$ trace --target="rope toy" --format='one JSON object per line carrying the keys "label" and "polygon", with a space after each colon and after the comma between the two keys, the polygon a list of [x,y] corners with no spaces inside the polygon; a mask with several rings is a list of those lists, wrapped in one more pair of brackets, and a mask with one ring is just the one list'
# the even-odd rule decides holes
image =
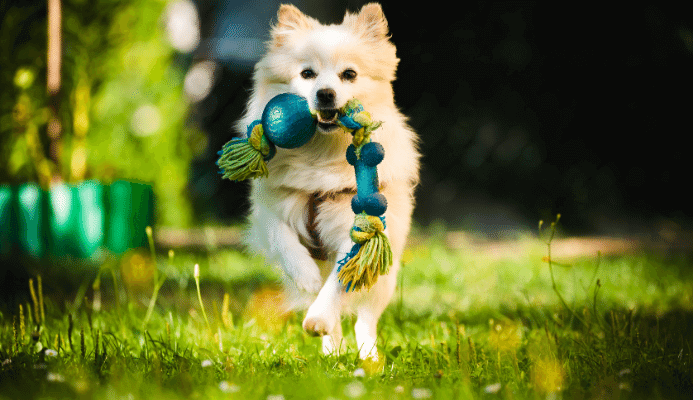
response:
{"label": "rope toy", "polygon": [[[354,136],[346,152],[347,162],[354,166],[358,192],[352,199],[351,206],[355,216],[354,224],[350,231],[351,240],[355,243],[350,251],[338,264],[338,278],[348,291],[369,288],[376,283],[379,275],[388,273],[393,257],[388,238],[384,232],[386,225],[383,215],[387,208],[386,197],[379,193],[377,167],[384,157],[384,149],[379,143],[371,142],[371,133],[381,126],[381,122],[374,121],[358,100],[353,99],[339,110],[337,125]],[[248,126],[246,138],[235,138],[225,144],[218,153],[220,157],[217,163],[224,178],[237,181],[268,176],[267,162],[276,155],[276,147],[289,149],[301,147],[309,141],[316,131],[317,111],[311,110],[303,97],[288,92],[276,96],[265,106],[261,120],[257,120]]]}

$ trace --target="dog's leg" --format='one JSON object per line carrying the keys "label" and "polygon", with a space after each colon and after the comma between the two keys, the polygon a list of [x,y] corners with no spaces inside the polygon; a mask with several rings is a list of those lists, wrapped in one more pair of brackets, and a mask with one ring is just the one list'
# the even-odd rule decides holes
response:
{"label": "dog's leg", "polygon": [[[336,257],[336,261],[331,267],[330,273],[323,287],[315,300],[310,307],[303,322],[303,328],[310,334],[315,336],[319,335],[323,335],[322,343],[324,354],[329,354],[336,353],[340,347],[343,339],[340,321],[342,307],[341,302],[341,298],[343,291],[342,286],[338,280],[337,262],[344,258],[347,252],[340,252]],[[349,251],[353,244],[348,240],[346,245],[342,247]]]}
{"label": "dog's leg", "polygon": [[321,287],[322,281],[318,266],[309,253],[308,249],[301,244],[295,231],[263,206],[253,204],[251,216],[252,223],[247,240],[249,248],[266,255],[269,261],[279,263],[286,274],[296,285],[300,290],[310,293],[317,293]]}
{"label": "dog's leg", "polygon": [[330,333],[322,337],[322,348],[323,354],[328,355],[338,355],[339,351],[343,345],[342,341],[343,341],[342,329],[340,321],[340,318],[338,318],[335,325]]}
{"label": "dog's leg", "polygon": [[358,305],[357,312],[357,320],[355,326],[355,333],[360,359],[371,358],[378,360],[377,341],[377,324],[379,319],[389,303],[395,290],[397,273],[399,268],[399,261],[395,260],[387,275],[380,276],[377,282],[369,291],[370,292],[363,296],[363,301]]}
{"label": "dog's leg", "polygon": [[377,324],[382,314],[390,302],[396,288],[397,277],[401,264],[401,260],[407,237],[410,229],[411,215],[413,207],[413,201],[411,195],[413,188],[409,185],[395,184],[386,187],[384,193],[389,201],[389,206],[385,215],[387,228],[385,232],[389,239],[393,255],[393,265],[389,267],[388,274],[380,276],[377,282],[369,291],[360,298],[361,300],[357,307],[357,321],[355,325],[355,333],[360,357],[364,359],[370,357],[378,360],[377,341]]}
{"label": "dog's leg", "polygon": [[[389,272],[379,277],[377,283],[370,289],[368,293],[363,295],[357,307],[357,320],[355,326],[355,333],[360,359],[372,358],[378,361],[377,336],[377,324],[382,314],[390,302],[395,291],[398,273],[401,266],[401,259],[410,225],[410,218],[397,218],[395,214],[390,211],[386,213],[387,227],[386,233],[390,241],[393,254],[393,263],[389,268]],[[405,201],[404,209],[408,209],[405,204],[410,204],[410,198],[394,196],[394,209],[402,209],[401,199]]]}
{"label": "dog's leg", "polygon": [[324,354],[331,354],[337,352],[342,340],[342,330],[340,322],[341,312],[341,287],[337,279],[337,273],[334,269],[330,274],[319,294],[310,307],[303,322],[303,328],[310,334],[314,336],[323,335],[322,343]]}

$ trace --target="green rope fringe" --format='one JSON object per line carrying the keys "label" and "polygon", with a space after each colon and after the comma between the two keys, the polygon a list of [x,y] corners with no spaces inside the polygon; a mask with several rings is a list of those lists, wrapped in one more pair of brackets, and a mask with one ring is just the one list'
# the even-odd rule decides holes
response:
{"label": "green rope fringe", "polygon": [[262,124],[258,124],[252,129],[250,137],[246,139],[233,139],[225,144],[221,153],[221,156],[217,163],[223,173],[223,178],[235,181],[242,181],[251,178],[268,177],[268,170],[265,159],[270,153],[271,149],[270,144],[267,139],[263,134]]}
{"label": "green rope fringe", "polygon": [[384,223],[380,217],[372,216],[362,213],[355,216],[355,224],[350,232],[352,240],[356,243],[348,257],[340,262],[338,277],[339,281],[345,286],[347,291],[372,287],[377,281],[379,276],[388,273],[388,268],[393,264],[393,256],[388,238],[384,232]]}

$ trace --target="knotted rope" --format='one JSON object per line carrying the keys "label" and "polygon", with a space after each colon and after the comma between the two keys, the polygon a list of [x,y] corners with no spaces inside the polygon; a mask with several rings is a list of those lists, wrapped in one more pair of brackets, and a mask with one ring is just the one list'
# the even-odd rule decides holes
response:
{"label": "knotted rope", "polygon": [[393,257],[388,238],[384,233],[385,225],[385,218],[373,216],[364,213],[356,215],[354,225],[350,232],[351,238],[355,244],[343,260],[339,261],[338,279],[345,287],[347,291],[359,289],[365,287],[369,288],[377,282],[379,275],[388,273],[388,268],[393,262]]}
{"label": "knotted rope", "polygon": [[241,181],[252,178],[264,177],[268,177],[268,169],[266,163],[277,153],[274,144],[270,143],[264,134],[262,124],[260,120],[256,120],[247,128],[247,138],[239,138],[233,139],[226,143],[221,151],[217,153],[222,157],[216,162],[224,179],[229,179],[235,181]]}

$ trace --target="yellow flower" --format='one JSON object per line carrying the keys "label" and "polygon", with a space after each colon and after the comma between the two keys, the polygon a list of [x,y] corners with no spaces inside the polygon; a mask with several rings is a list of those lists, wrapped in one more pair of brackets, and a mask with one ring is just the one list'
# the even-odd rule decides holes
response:
{"label": "yellow flower", "polygon": [[362,361],[362,368],[367,375],[375,375],[383,372],[385,363],[385,358],[383,354],[379,353],[376,359],[372,357],[368,357]]}
{"label": "yellow flower", "polygon": [[283,292],[275,288],[268,287],[264,287],[253,293],[246,306],[244,313],[245,319],[255,319],[258,326],[263,330],[269,332],[280,332],[285,322],[291,316],[290,312],[286,311],[284,296]]}
{"label": "yellow flower", "polygon": [[531,371],[532,377],[532,381],[536,390],[542,393],[553,393],[561,391],[564,381],[565,374],[563,366],[557,359],[549,357],[543,357],[545,358],[535,360],[534,364]]}

